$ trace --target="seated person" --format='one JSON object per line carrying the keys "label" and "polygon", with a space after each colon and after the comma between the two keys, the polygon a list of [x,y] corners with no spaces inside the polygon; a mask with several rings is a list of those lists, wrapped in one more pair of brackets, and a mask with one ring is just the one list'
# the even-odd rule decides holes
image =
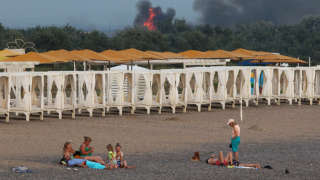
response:
{"label": "seated person", "polygon": [[[224,158],[223,153],[222,151],[219,152],[219,156],[217,159],[216,156],[214,154],[208,159],[206,160],[207,164],[221,166],[229,166],[233,165],[233,160],[232,153],[230,152],[226,155],[228,156]],[[246,167],[261,168],[260,164],[247,164],[241,163],[237,166],[244,167]]]}
{"label": "seated person", "polygon": [[107,161],[106,161],[109,166],[113,168],[117,168],[119,167],[117,163],[116,157],[116,153],[114,152],[113,147],[111,144],[109,144],[106,146],[107,150]]}
{"label": "seated person", "polygon": [[86,137],[85,135],[84,140],[85,141],[81,144],[80,149],[80,155],[81,157],[92,156],[93,151],[94,153],[94,148],[90,146],[90,144],[92,140],[90,137]]}
{"label": "seated person", "polygon": [[84,141],[80,147],[80,157],[86,160],[88,160],[92,161],[97,162],[104,165],[105,164],[103,160],[100,156],[92,156],[93,151],[94,153],[94,148],[90,146],[90,144],[92,140],[90,137],[86,137],[85,135],[84,140]]}
{"label": "seated person", "polygon": [[124,154],[121,150],[121,146],[118,142],[115,147],[115,157],[117,164],[118,167],[123,168],[134,168],[134,166],[129,166],[128,167],[127,162],[128,161],[124,160]]}
{"label": "seated person", "polygon": [[62,162],[63,162],[67,163],[63,165],[71,166],[78,166],[83,167],[83,163],[87,160],[84,159],[74,158],[73,154],[75,153],[75,152],[72,147],[71,142],[67,142],[64,144],[63,151],[63,158],[60,162],[63,164]]}

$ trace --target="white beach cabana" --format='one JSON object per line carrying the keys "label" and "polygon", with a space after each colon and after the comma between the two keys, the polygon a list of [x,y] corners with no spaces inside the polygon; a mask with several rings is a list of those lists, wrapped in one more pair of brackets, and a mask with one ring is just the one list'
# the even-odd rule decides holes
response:
{"label": "white beach cabana", "polygon": [[23,73],[14,73],[9,76],[10,101],[10,104],[7,111],[18,114],[24,114],[26,117],[26,121],[30,121],[30,114],[35,113],[40,113],[40,120],[43,120],[44,102],[44,74],[42,73],[34,73],[27,72]]}
{"label": "white beach cabana", "polygon": [[72,118],[75,118],[75,111],[77,102],[76,101],[77,88],[76,87],[76,73],[72,72],[49,72],[45,74],[45,108],[49,115],[52,111],[53,111],[57,112],[59,116],[59,119],[62,119],[62,113],[65,111],[71,111],[72,113]]}
{"label": "white beach cabana", "polygon": [[9,74],[7,73],[0,73],[0,115],[5,115],[6,117],[6,122],[10,121],[9,120],[9,109],[10,101],[9,84]]}

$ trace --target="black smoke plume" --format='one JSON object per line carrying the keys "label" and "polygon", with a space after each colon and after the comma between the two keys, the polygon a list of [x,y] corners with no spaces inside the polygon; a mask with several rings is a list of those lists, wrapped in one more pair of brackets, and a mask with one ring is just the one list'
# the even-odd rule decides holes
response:
{"label": "black smoke plume", "polygon": [[216,25],[231,26],[235,24],[252,23],[258,21],[269,21],[275,24],[293,24],[298,22],[304,17],[312,15],[320,15],[320,0],[194,0],[193,9],[201,14],[201,18],[200,19],[202,23]]}
{"label": "black smoke plume", "polygon": [[168,8],[166,12],[163,11],[161,7],[153,7],[151,2],[148,0],[141,0],[137,3],[137,7],[138,13],[135,18],[134,23],[135,26],[143,26],[149,17],[149,9],[152,8],[156,14],[156,16],[154,20],[155,26],[158,28],[162,26],[163,24],[170,23],[172,22],[176,14],[176,13],[175,9],[171,8]]}

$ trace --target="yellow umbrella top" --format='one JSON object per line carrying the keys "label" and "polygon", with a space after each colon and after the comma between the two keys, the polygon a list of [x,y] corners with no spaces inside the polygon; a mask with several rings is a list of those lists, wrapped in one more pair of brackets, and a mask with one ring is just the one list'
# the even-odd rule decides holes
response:
{"label": "yellow umbrella top", "polygon": [[169,58],[171,57],[166,54],[162,52],[152,51],[145,51],[144,53],[153,55],[153,56],[157,57],[158,60],[163,59],[171,59]]}
{"label": "yellow umbrella top", "polygon": [[101,54],[102,54],[107,57],[114,61],[115,62],[119,62],[117,63],[122,62],[131,61],[135,60],[135,57],[132,57],[124,54],[118,51],[114,50],[106,50],[100,53]]}
{"label": "yellow umbrella top", "polygon": [[272,55],[264,56],[258,56],[254,58],[255,60],[251,62],[257,63],[261,62],[272,63],[298,63],[305,64],[306,62],[302,60],[297,59],[292,57],[276,54],[270,54]]}
{"label": "yellow umbrella top", "polygon": [[40,54],[45,55],[46,55],[54,57],[60,59],[60,61],[65,62],[67,62],[79,59],[79,57],[71,54],[69,51],[62,49],[60,50],[53,50],[46,52]]}
{"label": "yellow umbrella top", "polygon": [[251,56],[243,54],[242,54],[235,52],[231,52],[223,50],[213,50],[215,51],[209,50],[211,51],[206,51],[207,55],[215,59],[226,59],[239,60],[241,59],[250,58]]}
{"label": "yellow umbrella top", "polygon": [[7,59],[9,57],[6,57],[0,56],[0,61]]}
{"label": "yellow umbrella top", "polygon": [[194,50],[190,50],[186,51],[179,53],[181,55],[185,57],[185,58],[194,59],[205,59],[209,58],[207,54],[205,52]]}
{"label": "yellow umbrella top", "polygon": [[85,50],[75,50],[71,51],[72,54],[80,56],[84,58],[86,58],[86,60],[92,60],[103,61],[107,61],[108,59],[108,58],[104,56],[104,55],[88,49],[83,49]]}
{"label": "yellow umbrella top", "polygon": [[272,53],[260,51],[249,50],[240,48],[238,49],[237,49],[230,52],[237,53],[250,56],[264,56],[272,54]]}
{"label": "yellow umbrella top", "polygon": [[119,52],[124,55],[133,57],[134,59],[134,61],[143,60],[155,60],[159,59],[159,57],[150,53],[146,53],[142,51],[132,48],[131,49],[121,50]]}
{"label": "yellow umbrella top", "polygon": [[165,52],[161,53],[163,54],[171,59],[183,59],[186,58],[182,55],[178,53],[170,52]]}
{"label": "yellow umbrella top", "polygon": [[33,52],[29,52],[29,53],[22,55],[14,57],[11,57],[2,61],[3,62],[38,62],[42,64],[48,64],[54,63],[60,61],[59,59],[51,56],[45,55],[39,53]]}

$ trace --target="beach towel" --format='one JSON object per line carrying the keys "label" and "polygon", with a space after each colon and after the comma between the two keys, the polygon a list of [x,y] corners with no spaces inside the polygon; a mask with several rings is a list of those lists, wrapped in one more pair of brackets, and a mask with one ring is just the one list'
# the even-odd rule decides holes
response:
{"label": "beach towel", "polygon": [[84,159],[72,159],[68,161],[67,160],[68,166],[72,166],[79,165],[77,166],[83,165],[81,164],[87,160]]}
{"label": "beach towel", "polygon": [[107,168],[105,166],[100,164],[101,163],[97,163],[92,161],[86,161],[86,165],[90,168],[95,169],[100,169],[101,170]]}
{"label": "beach towel", "polygon": [[246,169],[259,169],[257,168],[252,167],[238,166],[226,166],[229,168],[233,168]]}

